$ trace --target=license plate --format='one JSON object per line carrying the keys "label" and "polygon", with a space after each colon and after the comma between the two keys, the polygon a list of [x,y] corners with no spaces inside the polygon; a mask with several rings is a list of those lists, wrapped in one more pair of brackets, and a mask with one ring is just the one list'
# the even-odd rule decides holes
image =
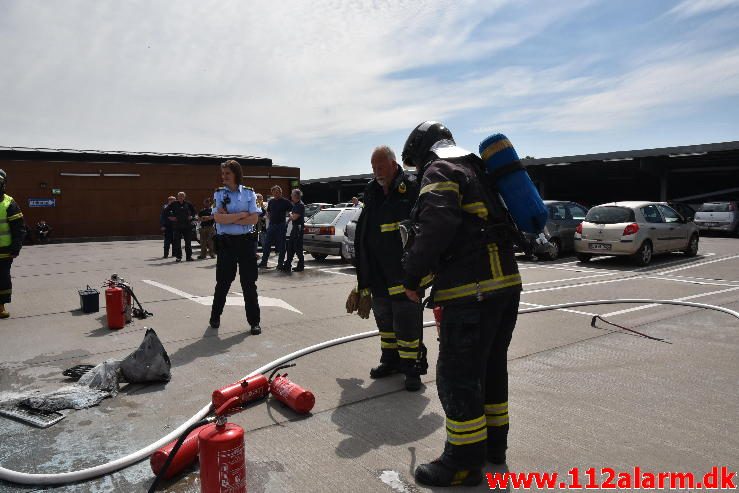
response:
{"label": "license plate", "polygon": [[590,243],[588,247],[592,250],[611,250],[612,246],[612,245],[608,244],[596,243]]}
{"label": "license plate", "polygon": [[310,227],[305,227],[304,230],[305,233],[312,234],[318,233],[319,229],[320,228]]}

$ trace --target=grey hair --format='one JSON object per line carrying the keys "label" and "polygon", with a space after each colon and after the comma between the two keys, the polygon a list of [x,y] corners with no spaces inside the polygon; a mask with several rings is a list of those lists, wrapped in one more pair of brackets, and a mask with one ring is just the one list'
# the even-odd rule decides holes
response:
{"label": "grey hair", "polygon": [[181,194],[186,197],[186,193],[183,191],[179,191],[177,195],[179,196]]}
{"label": "grey hair", "polygon": [[373,151],[373,155],[376,153],[380,152],[384,154],[387,158],[394,162],[396,162],[396,156],[394,152],[389,146],[385,145],[380,145],[382,146],[377,146]]}
{"label": "grey hair", "polygon": [[297,194],[298,198],[301,199],[302,199],[303,193],[300,189],[293,189],[291,193],[291,195],[293,194]]}

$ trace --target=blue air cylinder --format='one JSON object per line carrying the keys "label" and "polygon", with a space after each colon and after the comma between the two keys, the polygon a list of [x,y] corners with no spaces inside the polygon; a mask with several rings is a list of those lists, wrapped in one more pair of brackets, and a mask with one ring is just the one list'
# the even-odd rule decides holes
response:
{"label": "blue air cylinder", "polygon": [[501,134],[494,134],[483,140],[479,146],[480,155],[485,163],[488,174],[492,175],[495,181],[499,192],[516,224],[521,231],[537,235],[543,231],[548,217],[547,209],[537,189],[521,164],[516,151],[505,135]]}

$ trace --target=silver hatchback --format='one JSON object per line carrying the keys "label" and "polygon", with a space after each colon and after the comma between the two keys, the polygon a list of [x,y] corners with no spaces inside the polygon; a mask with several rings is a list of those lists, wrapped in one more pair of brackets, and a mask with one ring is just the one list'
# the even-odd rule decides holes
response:
{"label": "silver hatchback", "polygon": [[575,235],[575,250],[580,261],[585,262],[598,255],[631,256],[638,265],[649,265],[654,254],[666,253],[680,251],[689,256],[695,256],[698,251],[699,236],[698,227],[692,222],[687,220],[666,204],[657,202],[615,202],[597,206],[590,209],[583,222],[577,227]]}

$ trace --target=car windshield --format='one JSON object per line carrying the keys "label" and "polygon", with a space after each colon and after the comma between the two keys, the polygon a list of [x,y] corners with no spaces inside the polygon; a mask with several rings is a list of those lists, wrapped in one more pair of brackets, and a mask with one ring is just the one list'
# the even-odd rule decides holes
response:
{"label": "car windshield", "polygon": [[726,202],[722,203],[705,203],[700,207],[699,212],[729,212],[733,209],[730,208],[730,203]]}
{"label": "car windshield", "polygon": [[307,222],[314,224],[330,224],[334,221],[341,211],[337,210],[323,210],[318,212],[310,218]]}
{"label": "car windshield", "polygon": [[635,220],[633,211],[629,208],[614,206],[601,206],[590,209],[585,218],[585,221],[600,224],[613,224],[631,222]]}

